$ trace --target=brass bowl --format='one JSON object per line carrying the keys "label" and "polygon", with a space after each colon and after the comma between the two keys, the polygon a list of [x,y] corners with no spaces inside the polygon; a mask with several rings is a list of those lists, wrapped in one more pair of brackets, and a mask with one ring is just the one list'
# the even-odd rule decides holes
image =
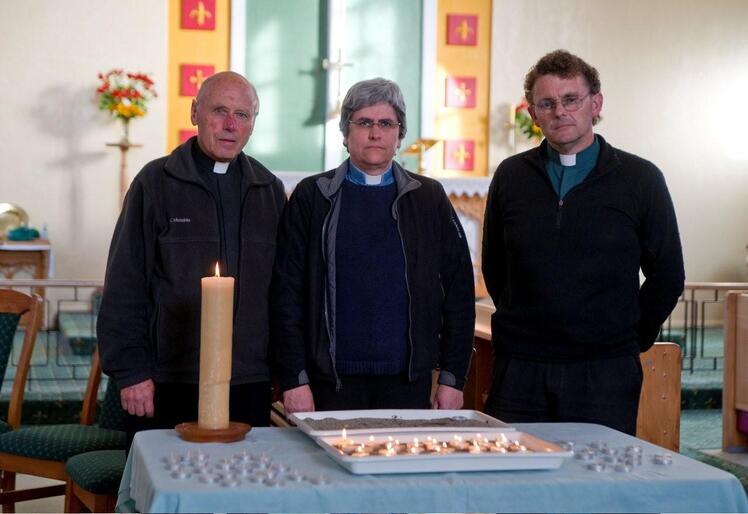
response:
{"label": "brass bowl", "polygon": [[28,214],[19,206],[11,203],[0,203],[0,239],[7,239],[7,235],[10,230],[18,227],[27,225],[29,220]]}

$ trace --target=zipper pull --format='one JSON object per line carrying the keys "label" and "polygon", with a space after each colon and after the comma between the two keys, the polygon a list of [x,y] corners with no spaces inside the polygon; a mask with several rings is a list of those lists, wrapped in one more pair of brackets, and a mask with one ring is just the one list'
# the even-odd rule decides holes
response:
{"label": "zipper pull", "polygon": [[563,207],[563,203],[564,203],[562,199],[560,199],[558,203],[558,207],[560,208]]}

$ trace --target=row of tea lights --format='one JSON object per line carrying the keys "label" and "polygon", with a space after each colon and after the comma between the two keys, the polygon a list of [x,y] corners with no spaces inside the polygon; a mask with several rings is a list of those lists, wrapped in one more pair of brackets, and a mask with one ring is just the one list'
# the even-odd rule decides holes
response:
{"label": "row of tea lights", "polygon": [[[574,453],[575,458],[585,463],[587,469],[597,472],[603,472],[609,470],[614,470],[620,472],[631,472],[643,464],[643,447],[637,445],[630,445],[624,448],[611,447],[607,443],[599,441],[590,442],[584,447],[575,450],[575,444],[570,441],[557,442],[563,448]],[[657,465],[670,466],[673,461],[672,453],[665,453],[652,455],[652,462]]]}
{"label": "row of tea lights", "polygon": [[201,483],[218,485],[224,487],[236,487],[245,481],[251,484],[260,484],[271,487],[278,487],[290,482],[300,483],[305,482],[314,485],[325,485],[331,482],[325,475],[309,475],[303,474],[284,463],[276,462],[267,454],[253,454],[246,449],[229,457],[225,457],[212,461],[209,455],[198,448],[195,452],[188,450],[186,454],[172,453],[168,456],[163,458],[165,468],[173,479],[184,480],[195,478]]}
{"label": "row of tea lights", "polygon": [[356,441],[348,437],[344,428],[340,439],[330,443],[340,454],[355,457],[363,457],[382,456],[386,457],[424,455],[442,455],[456,453],[480,454],[485,453],[528,453],[533,452],[517,440],[511,440],[503,433],[494,438],[490,438],[477,434],[473,437],[456,434],[446,440],[440,440],[432,436],[427,436],[424,440],[414,436],[412,441],[404,442],[389,435],[385,440],[378,440],[372,435],[363,441]]}

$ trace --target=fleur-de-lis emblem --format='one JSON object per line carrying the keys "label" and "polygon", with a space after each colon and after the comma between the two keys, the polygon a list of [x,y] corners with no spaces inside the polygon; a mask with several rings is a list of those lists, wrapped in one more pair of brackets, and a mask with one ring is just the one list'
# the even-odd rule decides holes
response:
{"label": "fleur-de-lis emblem", "polygon": [[189,17],[196,19],[197,24],[201,26],[205,24],[206,19],[212,18],[212,13],[206,9],[204,3],[201,1],[199,1],[196,9],[194,9],[189,13]]}
{"label": "fleur-de-lis emblem", "polygon": [[468,24],[467,20],[463,19],[460,24],[456,27],[455,31],[457,32],[460,37],[462,41],[466,41],[470,35],[474,32],[474,29]]}

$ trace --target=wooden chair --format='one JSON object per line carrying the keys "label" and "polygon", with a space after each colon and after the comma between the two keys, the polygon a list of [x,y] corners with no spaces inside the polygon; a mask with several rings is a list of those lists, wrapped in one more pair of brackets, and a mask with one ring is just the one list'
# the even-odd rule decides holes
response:
{"label": "wooden chair", "polygon": [[[640,356],[644,375],[637,424],[637,437],[675,451],[679,451],[680,429],[681,376],[681,354],[680,347],[673,343],[656,343],[651,349]],[[479,303],[476,306],[476,320],[474,354],[464,391],[465,397],[465,408],[479,410],[483,409],[492,382],[493,360],[491,348],[491,337],[490,316],[494,310],[493,306]]]}
{"label": "wooden chair", "polygon": [[725,298],[724,333],[724,380],[722,402],[722,450],[730,453],[745,452],[748,447],[748,435],[738,429],[738,410],[748,411],[748,295],[748,291],[729,291]]}
{"label": "wooden chair", "polygon": [[65,487],[65,512],[81,512],[84,507],[93,513],[114,512],[117,499],[117,494],[126,462],[126,450],[99,450],[76,455],[67,460],[65,469],[68,476]]}
{"label": "wooden chair", "polygon": [[486,401],[492,385],[493,365],[493,351],[491,341],[491,316],[495,309],[491,304],[476,302],[476,318],[473,353],[464,389],[464,408],[482,411]]}
{"label": "wooden chair", "polygon": [[4,377],[13,347],[16,330],[22,317],[25,323],[25,333],[20,355],[17,364],[15,378],[13,383],[6,421],[0,421],[0,434],[20,427],[23,397],[35,340],[42,321],[43,304],[40,296],[35,294],[30,296],[14,290],[0,289],[0,377]]}
{"label": "wooden chair", "polygon": [[15,491],[15,474],[21,473],[63,481],[67,481],[65,463],[70,457],[90,451],[107,450],[125,450],[126,436],[123,430],[124,412],[119,404],[119,393],[113,380],[109,381],[98,425],[94,425],[97,395],[101,378],[101,369],[97,350],[94,354],[86,390],[79,424],[50,425],[27,427],[0,435],[0,470],[4,471],[0,485],[0,501],[4,512],[15,512],[15,502],[65,494],[65,484]]}
{"label": "wooden chair", "polygon": [[641,392],[636,435],[640,438],[676,452],[679,452],[680,436],[681,389],[681,349],[676,343],[655,343],[651,349],[640,355],[644,377]]}

